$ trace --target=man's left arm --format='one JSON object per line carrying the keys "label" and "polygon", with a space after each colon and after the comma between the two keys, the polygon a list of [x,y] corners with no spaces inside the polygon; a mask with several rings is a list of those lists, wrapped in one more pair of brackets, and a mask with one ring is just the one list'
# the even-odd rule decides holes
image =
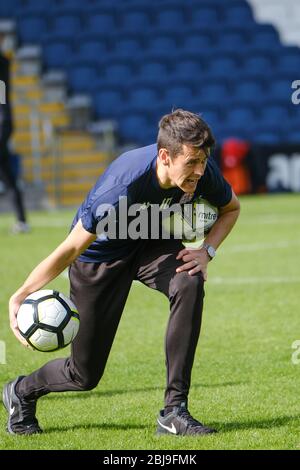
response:
{"label": "man's left arm", "polygon": [[[232,190],[232,198],[228,204],[219,208],[219,216],[209,233],[205,239],[205,243],[211,246],[216,250],[231,231],[236,222],[240,212],[240,204],[234,192]],[[185,263],[177,269],[176,272],[188,271],[191,276],[201,271],[203,275],[204,280],[207,280],[207,267],[208,263],[211,259],[207,251],[203,246],[199,248],[191,249],[186,248],[180,251],[177,256],[177,259],[181,259]]]}

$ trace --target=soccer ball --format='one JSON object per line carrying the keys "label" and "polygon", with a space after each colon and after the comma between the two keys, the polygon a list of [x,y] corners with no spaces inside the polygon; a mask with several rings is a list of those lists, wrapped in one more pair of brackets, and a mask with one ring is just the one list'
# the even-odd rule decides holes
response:
{"label": "soccer ball", "polygon": [[65,295],[54,290],[40,290],[29,295],[21,305],[17,314],[17,321],[19,330],[21,334],[34,349],[44,352],[54,351],[62,348],[70,344],[78,332],[79,326],[79,315],[75,306]]}
{"label": "soccer ball", "polygon": [[198,196],[192,203],[186,204],[182,207],[182,211],[176,212],[163,220],[163,228],[167,230],[177,238],[182,240],[184,244],[198,242],[202,241],[209,232],[218,218],[219,213],[218,208],[209,203],[208,201]]}

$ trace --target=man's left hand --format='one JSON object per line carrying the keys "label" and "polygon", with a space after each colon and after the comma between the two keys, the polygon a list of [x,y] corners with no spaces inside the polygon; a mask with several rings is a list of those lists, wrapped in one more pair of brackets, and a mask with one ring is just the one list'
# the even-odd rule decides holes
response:
{"label": "man's left hand", "polygon": [[198,249],[187,249],[185,248],[178,253],[176,259],[183,259],[184,264],[176,269],[176,272],[179,273],[183,271],[188,271],[188,275],[193,275],[201,271],[205,282],[207,279],[207,266],[210,259],[208,254],[206,250],[202,248]]}

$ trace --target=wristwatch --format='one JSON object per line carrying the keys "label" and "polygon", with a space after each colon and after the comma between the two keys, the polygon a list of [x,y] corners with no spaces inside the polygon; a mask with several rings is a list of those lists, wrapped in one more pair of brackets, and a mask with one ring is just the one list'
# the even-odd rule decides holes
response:
{"label": "wristwatch", "polygon": [[206,243],[205,242],[202,246],[207,252],[209,257],[210,257],[211,260],[215,257],[216,253],[216,251],[213,246],[210,245]]}

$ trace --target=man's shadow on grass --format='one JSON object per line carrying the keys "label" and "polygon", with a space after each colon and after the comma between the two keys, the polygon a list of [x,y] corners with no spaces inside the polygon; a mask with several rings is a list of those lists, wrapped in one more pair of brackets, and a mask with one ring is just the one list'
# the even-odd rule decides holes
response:
{"label": "man's shadow on grass", "polygon": [[[150,391],[159,391],[164,392],[164,388],[162,386],[137,388],[111,389],[113,390],[101,390],[101,384],[98,388],[91,391],[73,392],[62,392],[58,393],[54,392],[46,396],[45,399],[49,400],[62,398],[67,399],[86,399],[90,397],[113,397],[117,395],[120,395],[132,393],[142,393]],[[192,384],[191,390],[194,388],[213,388],[235,386],[241,385],[245,385],[245,382],[224,382],[226,383],[204,384]]]}
{"label": "man's shadow on grass", "polygon": [[[300,415],[293,416],[281,416],[274,418],[260,420],[256,420],[244,422],[230,422],[226,423],[220,422],[210,422],[205,424],[213,427],[218,430],[217,434],[208,435],[209,438],[217,437],[223,434],[242,430],[263,429],[273,429],[288,425],[292,423],[296,425],[300,425]],[[45,430],[45,434],[78,430],[92,430],[107,431],[111,430],[118,431],[128,431],[150,429],[151,425],[139,424],[103,423],[84,423],[80,422],[68,426],[50,427]],[[198,436],[202,439],[207,436]],[[186,437],[190,439],[192,437],[188,436]],[[166,437],[171,437],[167,435]],[[153,429],[155,424],[154,422]]]}

